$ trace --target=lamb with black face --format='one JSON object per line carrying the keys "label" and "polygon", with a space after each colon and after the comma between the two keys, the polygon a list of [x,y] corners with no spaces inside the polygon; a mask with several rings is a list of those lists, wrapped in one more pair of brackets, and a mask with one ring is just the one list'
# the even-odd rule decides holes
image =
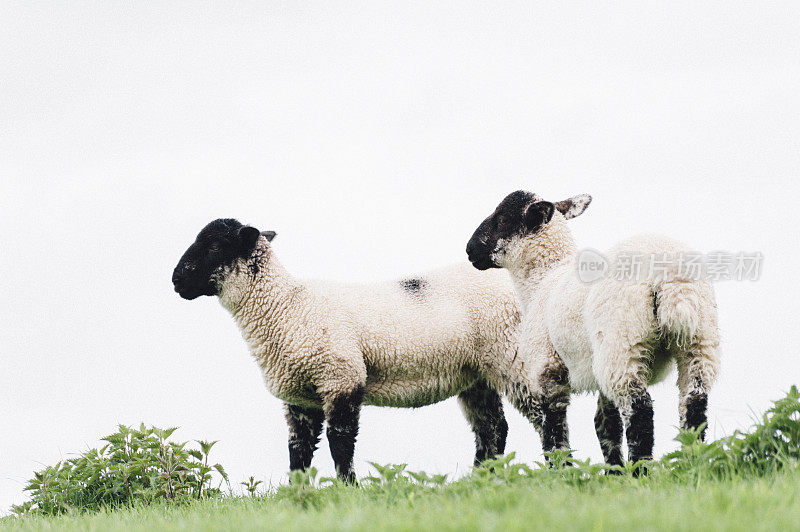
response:
{"label": "lamb with black face", "polygon": [[248,258],[255,247],[259,236],[263,234],[270,241],[276,234],[270,231],[261,233],[256,228],[244,225],[234,219],[218,219],[211,222],[202,229],[194,242],[186,251],[180,259],[172,274],[172,281],[176,292],[184,299],[192,300],[202,296],[215,296],[220,294],[221,284],[226,269],[232,269],[238,260]]}
{"label": "lamb with black face", "polygon": [[[567,222],[584,212],[592,198],[584,193],[555,203],[544,201],[534,194],[519,191],[508,195],[474,233],[466,249],[470,260],[477,269],[500,267],[507,269],[517,289],[524,311],[518,339],[519,351],[538,372],[531,387],[543,413],[543,447],[568,448],[565,411],[571,392],[600,391],[595,426],[605,459],[612,464],[621,464],[623,428],[631,462],[652,458],[654,441],[653,404],[647,387],[665,378],[673,361],[678,371],[679,410],[682,429],[701,430],[706,422],[707,395],[719,368],[719,330],[713,287],[709,280],[688,274],[680,268],[680,258],[697,253],[680,242],[658,235],[640,235],[625,239],[611,249],[606,256],[609,263],[637,257],[645,266],[631,280],[608,275],[587,284],[577,273],[580,264],[576,243]],[[658,259],[662,268],[646,267],[649,260]]]}
{"label": "lamb with black face", "polygon": [[525,191],[516,191],[505,197],[492,214],[483,221],[475,231],[467,245],[466,251],[469,259],[475,268],[481,270],[503,267],[502,260],[504,252],[504,244],[514,237],[535,232],[551,220],[555,208],[554,204],[543,200],[535,194]]}

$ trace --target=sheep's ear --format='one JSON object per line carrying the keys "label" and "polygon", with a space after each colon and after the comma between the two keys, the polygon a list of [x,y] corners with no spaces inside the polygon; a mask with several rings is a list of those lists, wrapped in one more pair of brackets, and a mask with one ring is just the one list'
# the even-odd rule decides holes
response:
{"label": "sheep's ear", "polygon": [[239,229],[238,233],[238,237],[240,242],[241,248],[245,250],[252,250],[255,246],[260,235],[259,230],[253,227],[249,226],[244,226]]}
{"label": "sheep's ear", "polygon": [[554,204],[556,209],[563,214],[566,219],[570,219],[578,216],[583,213],[592,201],[592,197],[587,194],[580,194],[562,201],[557,202]]}
{"label": "sheep's ear", "polygon": [[275,231],[271,231],[267,230],[269,231],[262,231],[260,234],[266,238],[268,242],[270,242],[274,239],[277,234]]}
{"label": "sheep's ear", "polygon": [[545,201],[538,201],[529,205],[522,216],[526,225],[531,230],[536,229],[550,221],[554,212],[554,206],[552,203]]}

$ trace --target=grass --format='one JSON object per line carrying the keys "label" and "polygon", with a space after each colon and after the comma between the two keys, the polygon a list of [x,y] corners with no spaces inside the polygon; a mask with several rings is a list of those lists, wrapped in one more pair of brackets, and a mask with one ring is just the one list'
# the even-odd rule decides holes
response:
{"label": "grass", "polygon": [[[208,492],[194,496],[194,484],[187,480],[187,497],[155,496],[148,480],[156,470],[168,482],[171,474],[165,467],[165,449],[172,445],[142,432],[143,449],[152,448],[156,462],[138,471],[143,489],[120,491],[119,472],[131,472],[124,459],[134,456],[136,464],[144,463],[141,454],[130,452],[130,438],[117,441],[118,451],[72,464],[66,475],[63,467],[48,468],[32,479],[32,499],[17,516],[0,520],[0,530],[315,530],[727,530],[800,530],[800,393],[794,386],[785,397],[775,402],[752,429],[707,444],[699,440],[700,430],[679,432],[680,449],[652,462],[619,468],[568,459],[566,452],[550,454],[550,466],[514,463],[513,454],[486,463],[463,479],[448,483],[444,477],[406,470],[405,465],[373,465],[376,474],[361,479],[359,487],[346,486],[332,479],[318,479],[316,470],[292,473],[290,483],[262,495],[238,497]],[[126,502],[108,498],[114,506],[94,504],[109,494],[134,493]],[[53,502],[85,500],[83,508]],[[90,477],[75,476],[75,472],[103,471]],[[248,492],[256,493],[257,482],[244,483]],[[632,473],[646,466],[648,474],[640,478]],[[205,465],[194,482],[204,484]],[[208,448],[198,451],[204,465]]]}
{"label": "grass", "polygon": [[760,478],[708,479],[687,484],[656,475],[652,478],[597,477],[579,486],[557,476],[521,477],[513,481],[488,483],[480,479],[470,478],[440,487],[428,487],[403,481],[359,488],[335,485],[321,489],[295,490],[282,488],[268,496],[201,500],[187,505],[155,505],[89,514],[64,515],[56,517],[34,516],[8,520],[0,526],[1,530],[221,530],[471,530],[731,530],[791,530],[800,527],[800,471],[796,469]]}

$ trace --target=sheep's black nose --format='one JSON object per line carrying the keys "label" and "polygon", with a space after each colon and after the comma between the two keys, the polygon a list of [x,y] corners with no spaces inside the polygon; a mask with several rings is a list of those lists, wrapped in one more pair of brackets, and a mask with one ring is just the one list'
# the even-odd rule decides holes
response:
{"label": "sheep's black nose", "polygon": [[475,246],[473,242],[471,241],[467,244],[466,251],[466,252],[468,256],[472,256],[475,250]]}
{"label": "sheep's black nose", "polygon": [[181,272],[176,269],[175,271],[174,269],[172,276],[172,280],[173,284],[176,284],[183,280],[183,276],[182,272]]}

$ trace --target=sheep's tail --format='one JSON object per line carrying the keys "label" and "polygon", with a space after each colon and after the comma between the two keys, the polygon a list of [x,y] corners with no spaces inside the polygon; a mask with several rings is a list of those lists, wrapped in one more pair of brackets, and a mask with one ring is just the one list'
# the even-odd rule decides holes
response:
{"label": "sheep's tail", "polygon": [[658,283],[654,288],[655,310],[656,318],[664,334],[670,342],[682,348],[688,348],[697,337],[700,329],[704,313],[703,304],[703,281],[692,281],[681,279],[674,279]]}

